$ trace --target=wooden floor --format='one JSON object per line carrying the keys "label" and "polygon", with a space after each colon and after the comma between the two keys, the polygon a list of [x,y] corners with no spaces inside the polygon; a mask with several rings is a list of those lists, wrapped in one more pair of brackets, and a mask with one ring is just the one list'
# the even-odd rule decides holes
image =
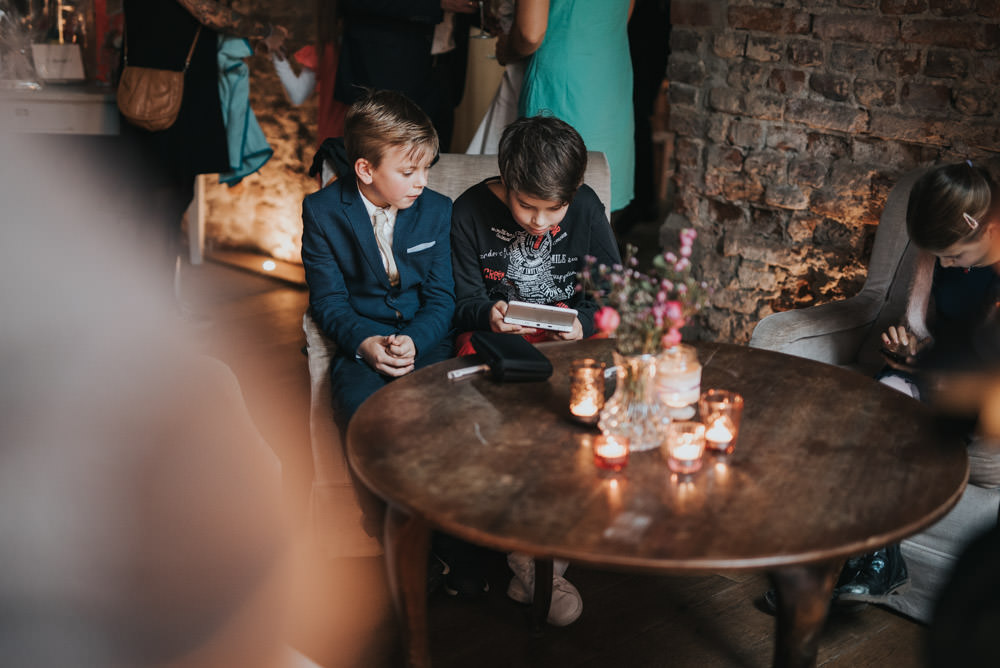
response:
{"label": "wooden floor", "polygon": [[[429,600],[430,639],[433,664],[441,668],[580,667],[613,666],[617,668],[667,666],[768,667],[772,659],[774,620],[755,607],[768,582],[759,573],[676,577],[596,571],[572,565],[566,575],[581,591],[585,608],[580,620],[566,628],[549,627],[537,638],[528,631],[528,609],[504,596],[510,575],[501,555],[497,555],[490,573],[491,592],[481,601],[466,602],[436,592]],[[288,501],[302,538],[296,542],[295,612],[290,621],[290,643],[325,668],[378,668],[401,665],[393,617],[380,564],[370,560],[325,561],[309,548],[305,521],[311,466],[308,432],[309,388],[301,320],[307,301],[306,290],[235,268],[211,262],[184,270],[184,295],[213,317],[214,326],[205,333],[215,354],[231,365],[240,379],[249,409],[259,429],[282,460]],[[885,610],[871,607],[857,614],[831,617],[821,638],[818,665],[837,668],[922,666],[923,627]]]}

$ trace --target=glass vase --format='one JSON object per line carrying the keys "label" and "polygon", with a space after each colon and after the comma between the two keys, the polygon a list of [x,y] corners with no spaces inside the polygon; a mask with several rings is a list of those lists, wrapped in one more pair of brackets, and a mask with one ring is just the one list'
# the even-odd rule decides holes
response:
{"label": "glass vase", "polygon": [[598,425],[603,434],[628,438],[630,452],[639,452],[658,448],[663,440],[664,426],[669,423],[670,418],[657,392],[656,379],[658,356],[650,354],[624,354],[614,351],[614,358],[617,369],[617,380],[615,391],[602,410]]}

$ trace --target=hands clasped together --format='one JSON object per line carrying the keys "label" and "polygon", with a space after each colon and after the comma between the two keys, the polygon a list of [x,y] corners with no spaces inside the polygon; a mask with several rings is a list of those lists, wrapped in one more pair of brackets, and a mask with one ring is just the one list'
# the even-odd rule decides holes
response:
{"label": "hands clasped together", "polygon": [[358,348],[358,353],[366,363],[376,371],[384,375],[395,377],[403,376],[414,369],[416,350],[413,340],[407,335],[392,334],[387,336],[377,335],[366,338]]}

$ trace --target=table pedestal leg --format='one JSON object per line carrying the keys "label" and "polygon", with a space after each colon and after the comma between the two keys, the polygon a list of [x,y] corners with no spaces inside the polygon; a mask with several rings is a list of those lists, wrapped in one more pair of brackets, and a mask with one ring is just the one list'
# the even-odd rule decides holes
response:
{"label": "table pedestal leg", "polygon": [[777,594],[776,627],[776,642],[773,666],[777,668],[813,668],[816,664],[819,636],[826,618],[834,585],[843,566],[843,561],[787,567],[769,574]]}
{"label": "table pedestal leg", "polygon": [[532,613],[532,630],[534,634],[540,635],[546,621],[551,603],[553,571],[553,561],[549,559],[534,559],[535,572]]}
{"label": "table pedestal leg", "polygon": [[407,667],[424,668],[430,666],[427,620],[427,563],[430,541],[430,528],[421,518],[408,515],[390,505],[386,514],[384,528],[384,544],[389,582],[398,619],[401,625]]}

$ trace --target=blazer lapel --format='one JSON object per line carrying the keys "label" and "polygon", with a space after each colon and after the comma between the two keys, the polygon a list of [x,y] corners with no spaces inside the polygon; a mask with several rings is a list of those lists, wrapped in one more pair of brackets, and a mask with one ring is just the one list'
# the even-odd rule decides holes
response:
{"label": "blazer lapel", "polygon": [[371,275],[376,277],[387,288],[391,287],[389,281],[375,237],[372,222],[368,215],[367,210],[357,190],[356,184],[342,190],[342,199],[345,206],[345,212],[355,237],[371,270]]}
{"label": "blazer lapel", "polygon": [[400,284],[406,284],[410,273],[410,268],[407,263],[409,256],[406,252],[414,235],[415,225],[419,216],[417,211],[420,205],[419,198],[413,205],[405,209],[397,211],[396,219],[393,231],[393,251],[400,277]]}

